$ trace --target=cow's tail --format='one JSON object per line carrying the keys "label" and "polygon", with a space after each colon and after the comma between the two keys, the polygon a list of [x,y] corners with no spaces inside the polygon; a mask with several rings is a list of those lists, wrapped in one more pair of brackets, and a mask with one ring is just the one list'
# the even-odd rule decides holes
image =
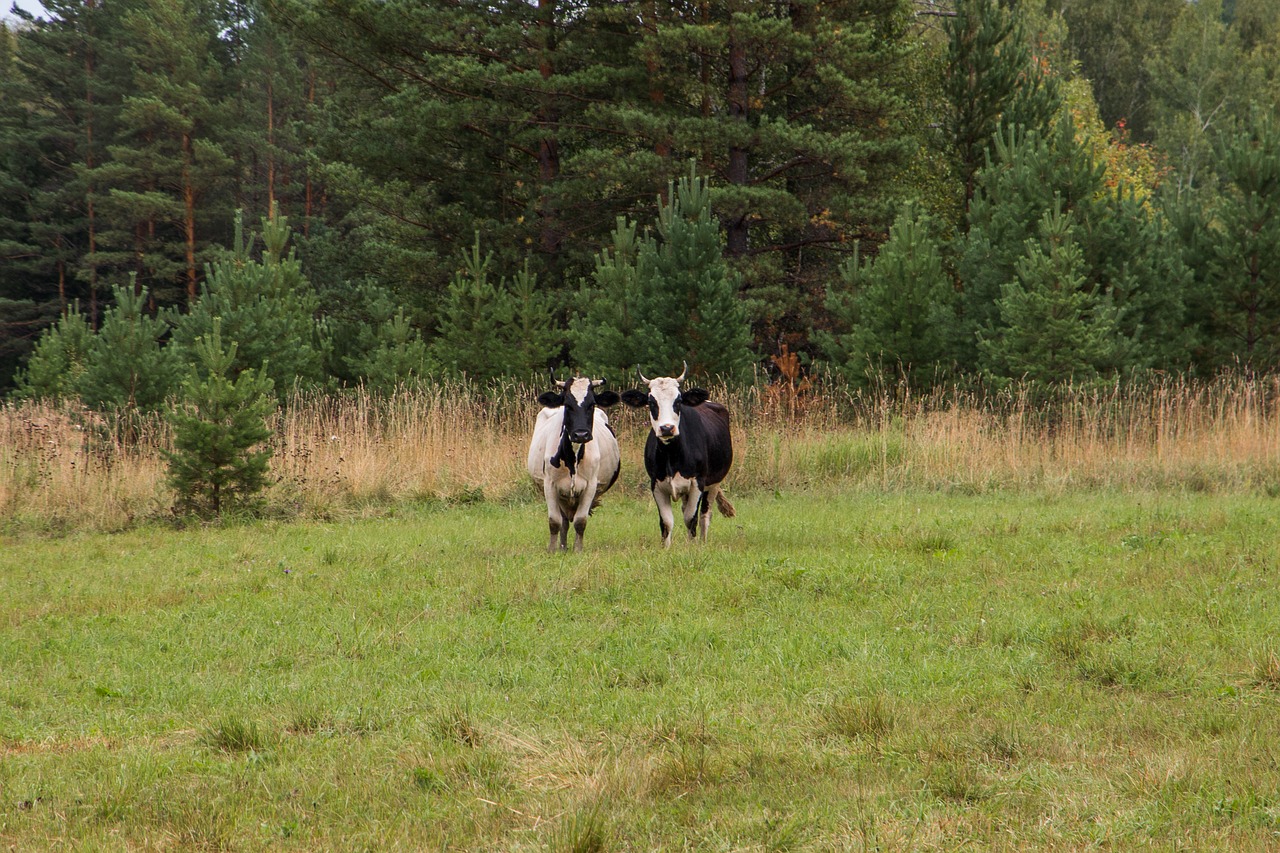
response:
{"label": "cow's tail", "polygon": [[716,504],[722,516],[729,518],[735,517],[736,511],[734,507],[720,487],[717,485],[712,487]]}

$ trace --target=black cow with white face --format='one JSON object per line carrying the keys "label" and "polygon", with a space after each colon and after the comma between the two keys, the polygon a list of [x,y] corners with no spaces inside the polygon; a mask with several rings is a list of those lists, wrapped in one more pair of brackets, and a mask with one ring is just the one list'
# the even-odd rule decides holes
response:
{"label": "black cow with white face", "polygon": [[674,520],[672,505],[675,499],[683,500],[683,519],[690,538],[706,539],[713,499],[724,517],[733,517],[736,511],[719,486],[731,467],[733,454],[728,411],[723,405],[708,400],[708,392],[701,388],[680,389],[687,371],[687,363],[679,377],[639,378],[647,387],[642,390],[626,390],[620,399],[631,407],[649,409],[652,429],[645,446],[645,467],[651,479],[651,488],[659,513],[663,545],[670,547]]}

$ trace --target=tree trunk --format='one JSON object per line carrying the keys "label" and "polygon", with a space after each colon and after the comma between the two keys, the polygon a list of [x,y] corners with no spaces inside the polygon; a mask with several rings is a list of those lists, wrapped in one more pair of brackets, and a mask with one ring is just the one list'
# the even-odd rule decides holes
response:
{"label": "tree trunk", "polygon": [[267,177],[268,211],[273,210],[275,203],[275,188],[276,172],[274,154],[274,107],[273,84],[269,78],[266,85],[267,128]]}
{"label": "tree trunk", "polygon": [[182,137],[183,165],[183,185],[185,248],[188,310],[197,300],[197,273],[195,257],[196,234],[195,229],[195,192],[192,181],[191,170],[192,150],[190,133],[184,133]]}
{"label": "tree trunk", "polygon": [[541,221],[540,243],[543,251],[553,255],[558,251],[560,242],[554,204],[550,196],[553,185],[559,176],[560,166],[557,132],[558,115],[553,96],[549,91],[549,82],[554,74],[553,55],[556,43],[554,28],[555,24],[555,0],[538,0],[538,25],[541,54],[539,64],[539,71],[545,86],[536,120],[541,130],[538,154],[540,189],[539,213]]}
{"label": "tree trunk", "polygon": [[[729,46],[728,113],[731,121],[741,126],[737,129],[745,133],[748,113],[747,74],[746,47],[738,40],[736,34],[731,32]],[[739,139],[730,144],[727,177],[728,183],[734,186],[747,186],[749,179],[749,151]],[[745,214],[726,222],[727,238],[727,254],[733,257],[741,257],[746,253],[748,246],[748,222]]]}
{"label": "tree trunk", "polygon": [[[86,211],[88,235],[89,309],[90,326],[95,332],[98,328],[96,237],[95,197],[92,175],[95,167],[94,148],[94,117],[93,84],[95,72],[94,58],[92,42],[86,46],[85,59],[85,72],[86,78],[85,101],[86,107],[85,120],[86,148],[85,157],[86,173],[88,177],[86,188]],[[95,9],[95,0],[86,0],[86,7],[90,10]]]}

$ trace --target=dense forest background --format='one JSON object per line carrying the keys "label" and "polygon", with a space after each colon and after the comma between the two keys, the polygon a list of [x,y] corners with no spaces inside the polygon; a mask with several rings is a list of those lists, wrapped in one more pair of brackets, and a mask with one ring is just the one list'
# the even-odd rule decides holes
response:
{"label": "dense forest background", "polygon": [[635,365],[660,375],[680,368],[729,377],[825,368],[857,384],[890,375],[920,385],[959,379],[1082,383],[1163,371],[1275,370],[1280,352],[1280,0],[1057,0],[1001,3],[994,0],[687,0],[46,0],[38,17],[15,8],[0,35],[0,391],[22,397],[78,396],[88,404],[157,407],[180,387],[198,344],[219,324],[241,367],[265,368],[275,385],[392,387],[412,377],[524,375],[570,364],[622,378]]}

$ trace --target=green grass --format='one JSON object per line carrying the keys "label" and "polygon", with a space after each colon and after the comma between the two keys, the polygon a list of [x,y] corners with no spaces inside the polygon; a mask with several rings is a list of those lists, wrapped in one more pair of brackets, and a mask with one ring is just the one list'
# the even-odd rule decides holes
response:
{"label": "green grass", "polygon": [[533,501],[402,510],[397,517],[329,524],[284,523],[7,540],[0,551],[0,846],[16,849],[400,849],[603,850],[1054,849],[1276,849],[1280,832],[1280,505],[1264,495],[833,493],[736,497],[737,519],[714,518],[710,545],[659,549],[656,513],[647,501],[611,498],[588,526],[586,553],[546,556],[544,508]]}

